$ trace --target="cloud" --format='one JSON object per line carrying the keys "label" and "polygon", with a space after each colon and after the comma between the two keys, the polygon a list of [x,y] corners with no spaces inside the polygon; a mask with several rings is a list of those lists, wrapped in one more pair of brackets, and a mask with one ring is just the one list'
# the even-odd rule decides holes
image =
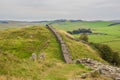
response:
{"label": "cloud", "polygon": [[95,19],[120,19],[120,11],[119,9],[120,5],[120,0],[0,0],[0,19],[13,19],[24,20],[22,19],[31,20],[36,20],[53,19],[65,18],[70,19],[88,19],[86,20]]}

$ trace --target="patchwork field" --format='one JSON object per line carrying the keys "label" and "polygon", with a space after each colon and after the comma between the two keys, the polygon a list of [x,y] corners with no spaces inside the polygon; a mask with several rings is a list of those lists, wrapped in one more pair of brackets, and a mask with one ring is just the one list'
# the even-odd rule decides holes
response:
{"label": "patchwork field", "polygon": [[[91,22],[93,21],[89,22],[84,21],[82,22],[71,22],[67,21],[65,22],[60,22],[53,24],[52,24],[55,28],[60,29],[66,31],[70,31],[75,30],[81,28],[88,28],[92,29],[92,32],[95,33],[102,33],[107,35],[97,34],[91,34],[87,37],[89,37],[89,42],[102,43],[110,45],[111,48],[116,51],[120,52],[120,24],[115,25],[111,26],[108,25],[113,24],[112,22],[99,21]],[[81,37],[80,36],[80,34],[74,34],[76,35],[72,35],[75,36],[77,38]]]}

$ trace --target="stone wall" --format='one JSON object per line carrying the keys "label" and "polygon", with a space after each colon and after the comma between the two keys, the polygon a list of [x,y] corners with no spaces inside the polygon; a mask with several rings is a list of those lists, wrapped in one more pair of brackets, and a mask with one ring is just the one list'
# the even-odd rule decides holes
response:
{"label": "stone wall", "polygon": [[52,26],[48,25],[46,25],[50,31],[54,32],[53,33],[56,37],[61,47],[61,48],[65,62],[68,63],[73,63],[73,59],[67,46],[65,42],[61,36]]}

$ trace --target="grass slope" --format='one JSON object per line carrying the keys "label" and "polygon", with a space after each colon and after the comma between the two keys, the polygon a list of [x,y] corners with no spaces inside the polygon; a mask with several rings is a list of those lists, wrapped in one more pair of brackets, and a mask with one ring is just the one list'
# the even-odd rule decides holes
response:
{"label": "grass slope", "polygon": [[86,58],[91,58],[101,62],[104,62],[104,60],[102,60],[98,53],[94,50],[88,45],[81,42],[78,42],[69,38],[70,37],[72,36],[70,35],[64,31],[59,31],[66,43],[69,48],[71,53],[73,57],[73,59]]}

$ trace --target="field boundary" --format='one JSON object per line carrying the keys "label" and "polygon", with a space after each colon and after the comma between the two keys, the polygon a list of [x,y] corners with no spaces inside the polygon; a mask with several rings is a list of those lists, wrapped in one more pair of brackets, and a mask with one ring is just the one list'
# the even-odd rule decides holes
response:
{"label": "field boundary", "polygon": [[66,44],[62,37],[61,36],[56,30],[55,28],[54,28],[50,25],[46,25],[49,30],[52,31],[52,32],[55,36],[57,39],[59,44],[60,44],[63,56],[66,63],[73,63],[73,59],[70,53],[69,49]]}

